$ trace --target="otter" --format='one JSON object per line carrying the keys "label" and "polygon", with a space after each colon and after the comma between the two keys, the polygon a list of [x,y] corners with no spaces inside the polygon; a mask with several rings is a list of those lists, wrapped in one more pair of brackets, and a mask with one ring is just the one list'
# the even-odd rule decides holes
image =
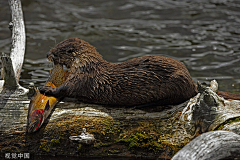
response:
{"label": "otter", "polygon": [[63,99],[65,97],[77,98],[80,102],[119,106],[134,106],[151,104],[152,105],[170,105],[179,104],[195,96],[198,92],[196,84],[193,81],[186,67],[180,62],[172,58],[160,56],[146,56],[134,58],[124,62],[117,64],[106,62],[93,46],[81,39],[77,38],[70,38],[61,42],[51,49],[47,55],[48,59],[56,64],[64,65],[70,69],[70,74],[64,83],[60,86],[56,88],[49,86],[40,87],[40,92],[48,96],[53,96],[59,99]]}

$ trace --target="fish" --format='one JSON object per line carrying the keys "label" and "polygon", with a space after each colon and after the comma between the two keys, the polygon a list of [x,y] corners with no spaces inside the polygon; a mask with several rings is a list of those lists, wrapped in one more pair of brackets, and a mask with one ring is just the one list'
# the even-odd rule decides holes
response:
{"label": "fish", "polygon": [[[27,126],[27,132],[30,133],[35,132],[39,129],[50,114],[52,110],[59,101],[60,100],[56,98],[51,96],[46,96],[40,93],[41,92],[37,89],[34,95],[31,99],[28,109]],[[44,86],[50,86],[54,88],[59,87],[66,79],[69,74],[69,72],[65,71],[63,74],[63,66],[59,64],[55,64],[53,68],[50,72],[50,76],[46,82]]]}

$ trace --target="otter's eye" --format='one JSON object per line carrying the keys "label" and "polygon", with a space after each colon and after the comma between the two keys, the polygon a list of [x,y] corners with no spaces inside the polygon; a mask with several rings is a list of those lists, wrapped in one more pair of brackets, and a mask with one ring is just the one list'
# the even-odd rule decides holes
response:
{"label": "otter's eye", "polygon": [[67,51],[67,53],[71,53],[75,51],[73,48],[69,48]]}

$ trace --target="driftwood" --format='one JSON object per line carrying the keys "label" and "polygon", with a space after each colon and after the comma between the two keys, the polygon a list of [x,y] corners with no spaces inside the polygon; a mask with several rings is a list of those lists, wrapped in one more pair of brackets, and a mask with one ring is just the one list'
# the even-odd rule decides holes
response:
{"label": "driftwood", "polygon": [[10,57],[13,63],[13,69],[16,77],[16,81],[19,82],[19,80],[23,63],[25,51],[25,44],[26,38],[25,33],[25,29],[23,17],[23,14],[20,0],[8,0],[9,2],[12,18],[12,20],[9,25],[9,27],[12,31],[12,45]]}
{"label": "driftwood", "polygon": [[21,5],[21,1],[19,0],[9,0],[10,9],[12,14],[12,20],[9,24],[9,27],[12,32],[12,45],[11,50],[10,57],[9,57],[3,53],[1,59],[2,63],[1,78],[4,80],[0,80],[0,89],[1,95],[7,97],[14,96],[18,96],[18,94],[24,95],[23,94],[28,94],[28,89],[23,88],[18,84],[19,80],[23,63],[25,51],[25,38],[26,40],[25,32],[25,28],[23,19],[23,15]]}
{"label": "driftwood", "polygon": [[213,131],[211,132],[205,133],[199,136],[192,141],[188,144],[175,155],[172,159],[173,160],[211,160],[230,159],[240,159],[240,135],[227,131]]}
{"label": "driftwood", "polygon": [[240,101],[238,100],[227,100],[223,98],[218,96],[216,93],[218,89],[218,83],[214,80],[212,81],[211,82],[210,87],[207,87],[199,83],[198,85],[198,89],[200,93],[190,100],[187,107],[183,110],[181,117],[181,123],[184,123],[188,133],[193,133],[191,134],[199,133],[197,134],[215,130],[217,128],[228,120],[240,117]]}

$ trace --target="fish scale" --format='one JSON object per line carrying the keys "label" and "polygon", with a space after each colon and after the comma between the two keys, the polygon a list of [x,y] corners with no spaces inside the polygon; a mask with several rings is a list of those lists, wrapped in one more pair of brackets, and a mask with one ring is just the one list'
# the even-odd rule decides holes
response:
{"label": "fish scale", "polygon": [[[54,107],[58,102],[59,101],[57,98],[49,96],[46,96],[40,93],[38,89],[37,89],[35,94],[31,99],[28,110],[28,119],[27,126],[28,133],[34,132],[38,130],[41,126],[45,120],[49,115]],[[50,86],[54,88],[59,87],[64,81],[68,75],[68,72],[64,72],[63,74],[63,66],[59,64],[56,64],[51,72],[50,76],[44,86]]]}

